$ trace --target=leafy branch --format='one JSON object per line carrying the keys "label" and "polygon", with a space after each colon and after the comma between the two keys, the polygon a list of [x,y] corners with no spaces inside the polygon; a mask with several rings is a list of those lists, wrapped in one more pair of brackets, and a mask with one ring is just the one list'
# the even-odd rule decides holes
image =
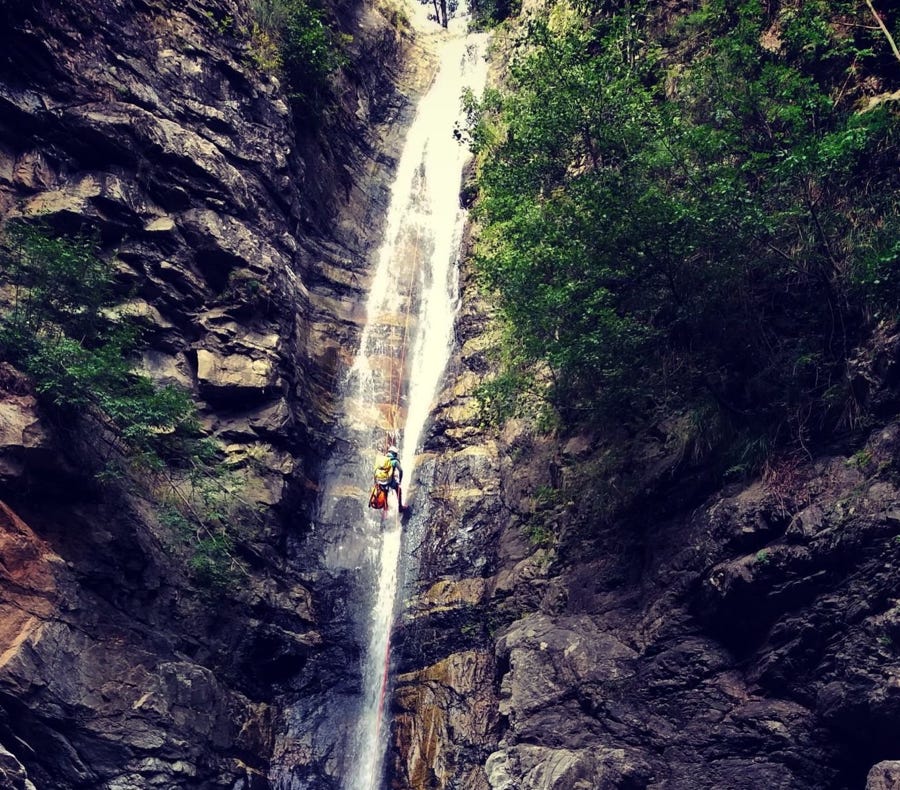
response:
{"label": "leafy branch", "polygon": [[728,429],[717,432],[725,443],[757,435],[761,446],[800,442],[848,424],[840,400],[857,398],[846,384],[848,359],[871,330],[870,318],[894,320],[900,311],[896,280],[898,219],[897,114],[889,104],[861,113],[846,98],[860,92],[860,75],[879,68],[869,24],[836,30],[832,17],[860,20],[865,12],[851,3],[812,3],[780,10],[778,46],[765,45],[772,14],[755,0],[728,3],[711,0],[696,15],[703,25],[675,24],[667,31],[669,52],[688,47],[691,61],[677,68],[663,61],[647,4],[582,3],[586,16],[529,18],[504,90],[464,98],[470,126],[463,136],[478,156],[475,265],[505,324],[498,376],[480,389],[484,411],[503,420],[540,392],[566,422],[625,420],[638,426],[662,413],[690,413],[712,396]]}

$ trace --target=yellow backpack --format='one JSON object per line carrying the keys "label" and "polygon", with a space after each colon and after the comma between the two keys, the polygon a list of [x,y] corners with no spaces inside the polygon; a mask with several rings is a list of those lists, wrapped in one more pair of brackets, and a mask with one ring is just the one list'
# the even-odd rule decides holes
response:
{"label": "yellow backpack", "polygon": [[393,463],[391,458],[387,455],[383,455],[378,458],[374,471],[375,482],[379,484],[387,484],[391,479],[393,475]]}

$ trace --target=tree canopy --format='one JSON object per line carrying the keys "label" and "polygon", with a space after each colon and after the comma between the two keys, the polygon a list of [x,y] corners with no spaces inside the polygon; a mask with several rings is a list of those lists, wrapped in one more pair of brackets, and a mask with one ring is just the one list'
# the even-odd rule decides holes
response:
{"label": "tree canopy", "polygon": [[707,0],[695,12],[672,20],[652,15],[649,4],[583,4],[578,10],[558,3],[546,16],[522,25],[505,86],[469,103],[472,147],[479,156],[476,265],[485,286],[496,297],[509,331],[503,346],[504,369],[481,393],[485,403],[501,416],[517,410],[525,393],[536,391],[566,421],[604,420],[612,416],[645,419],[663,409],[705,409],[733,427],[796,440],[837,425],[853,406],[846,361],[878,321],[894,322],[898,311],[898,102],[872,98],[895,88],[885,76],[897,70],[886,39],[856,3],[762,4],[756,0]]}

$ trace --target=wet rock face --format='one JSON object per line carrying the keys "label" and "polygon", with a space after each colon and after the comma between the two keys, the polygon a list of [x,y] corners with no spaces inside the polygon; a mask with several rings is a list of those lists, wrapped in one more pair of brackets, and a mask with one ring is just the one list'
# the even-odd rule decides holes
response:
{"label": "wet rock face", "polygon": [[[264,516],[237,549],[250,574],[233,588],[211,594],[194,590],[186,569],[164,550],[167,538],[150,504],[98,483],[77,466],[57,427],[42,416],[29,381],[0,364],[0,594],[0,785],[17,787],[206,788],[261,789],[270,786],[271,758],[284,734],[282,695],[303,696],[290,681],[317,667],[316,683],[339,690],[354,651],[337,624],[319,616],[341,592],[311,588],[315,551],[297,538],[306,531],[321,446],[327,444],[335,379],[358,332],[367,260],[387,198],[391,163],[402,128],[390,125],[406,107],[396,92],[394,62],[408,43],[379,13],[359,2],[340,8],[340,25],[353,32],[349,65],[339,78],[335,128],[318,135],[306,119],[294,119],[279,81],[253,65],[248,5],[237,0],[142,0],[70,2],[9,0],[0,7],[0,219],[46,223],[54,233],[96,232],[102,254],[114,259],[123,306],[144,330],[143,369],[160,383],[178,384],[194,393],[205,429],[220,442],[232,467],[247,475],[246,500]],[[329,756],[311,751],[302,758],[325,763]],[[0,286],[0,307],[11,296]]]}
{"label": "wet rock face", "polygon": [[498,444],[481,429],[472,389],[486,363],[483,339],[487,312],[468,281],[466,291],[472,298],[463,302],[457,328],[459,348],[453,356],[425,446],[426,454],[418,460],[411,491],[429,491],[428,499],[420,503],[424,516],[412,519],[404,536],[411,562],[406,571],[405,602],[393,639],[396,677],[392,700],[391,753],[388,760],[389,786],[397,788],[429,788],[458,787],[468,790],[487,790],[485,765],[499,734],[495,686],[498,668],[491,642],[498,628],[514,618],[501,603],[506,592],[496,574],[506,558],[502,545],[503,526],[511,516],[501,497]]}
{"label": "wet rock face", "polygon": [[[159,616],[167,609],[172,617],[197,616],[169,590],[144,591],[147,605],[143,619],[128,615],[100,590],[92,590],[80,573],[4,504],[0,503],[0,559],[6,572],[0,586],[1,639],[3,643],[0,738],[9,754],[1,763],[16,787],[27,787],[26,776],[38,787],[118,787],[225,786],[226,779],[243,787],[263,775],[272,737],[272,718],[268,707],[228,688],[213,672],[180,652],[191,648]],[[166,598],[158,607],[156,597]]]}

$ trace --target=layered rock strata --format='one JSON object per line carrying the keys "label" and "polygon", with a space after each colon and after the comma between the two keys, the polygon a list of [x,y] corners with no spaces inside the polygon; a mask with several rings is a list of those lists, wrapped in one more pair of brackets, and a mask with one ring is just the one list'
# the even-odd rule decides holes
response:
{"label": "layered rock strata", "polygon": [[334,83],[340,99],[323,130],[306,118],[294,118],[278,79],[258,66],[248,4],[237,0],[37,2],[11,0],[0,9],[0,218],[42,222],[55,233],[96,233],[103,255],[114,257],[124,306],[145,331],[144,370],[161,383],[177,383],[194,393],[206,431],[219,442],[248,506],[262,515],[252,533],[241,535],[236,549],[244,574],[224,591],[198,592],[154,503],[95,478],[77,463],[71,437],[41,413],[29,382],[8,366],[0,370],[0,604],[0,773],[9,786],[135,788],[268,787],[283,695],[296,696],[288,682],[335,637],[322,627],[316,593],[303,584],[291,541],[307,527],[319,463],[332,417],[335,383],[358,331],[371,247],[376,242],[408,103],[396,90],[397,81],[421,79],[396,64],[413,61],[401,19],[359,3],[338,11],[351,59]]}

